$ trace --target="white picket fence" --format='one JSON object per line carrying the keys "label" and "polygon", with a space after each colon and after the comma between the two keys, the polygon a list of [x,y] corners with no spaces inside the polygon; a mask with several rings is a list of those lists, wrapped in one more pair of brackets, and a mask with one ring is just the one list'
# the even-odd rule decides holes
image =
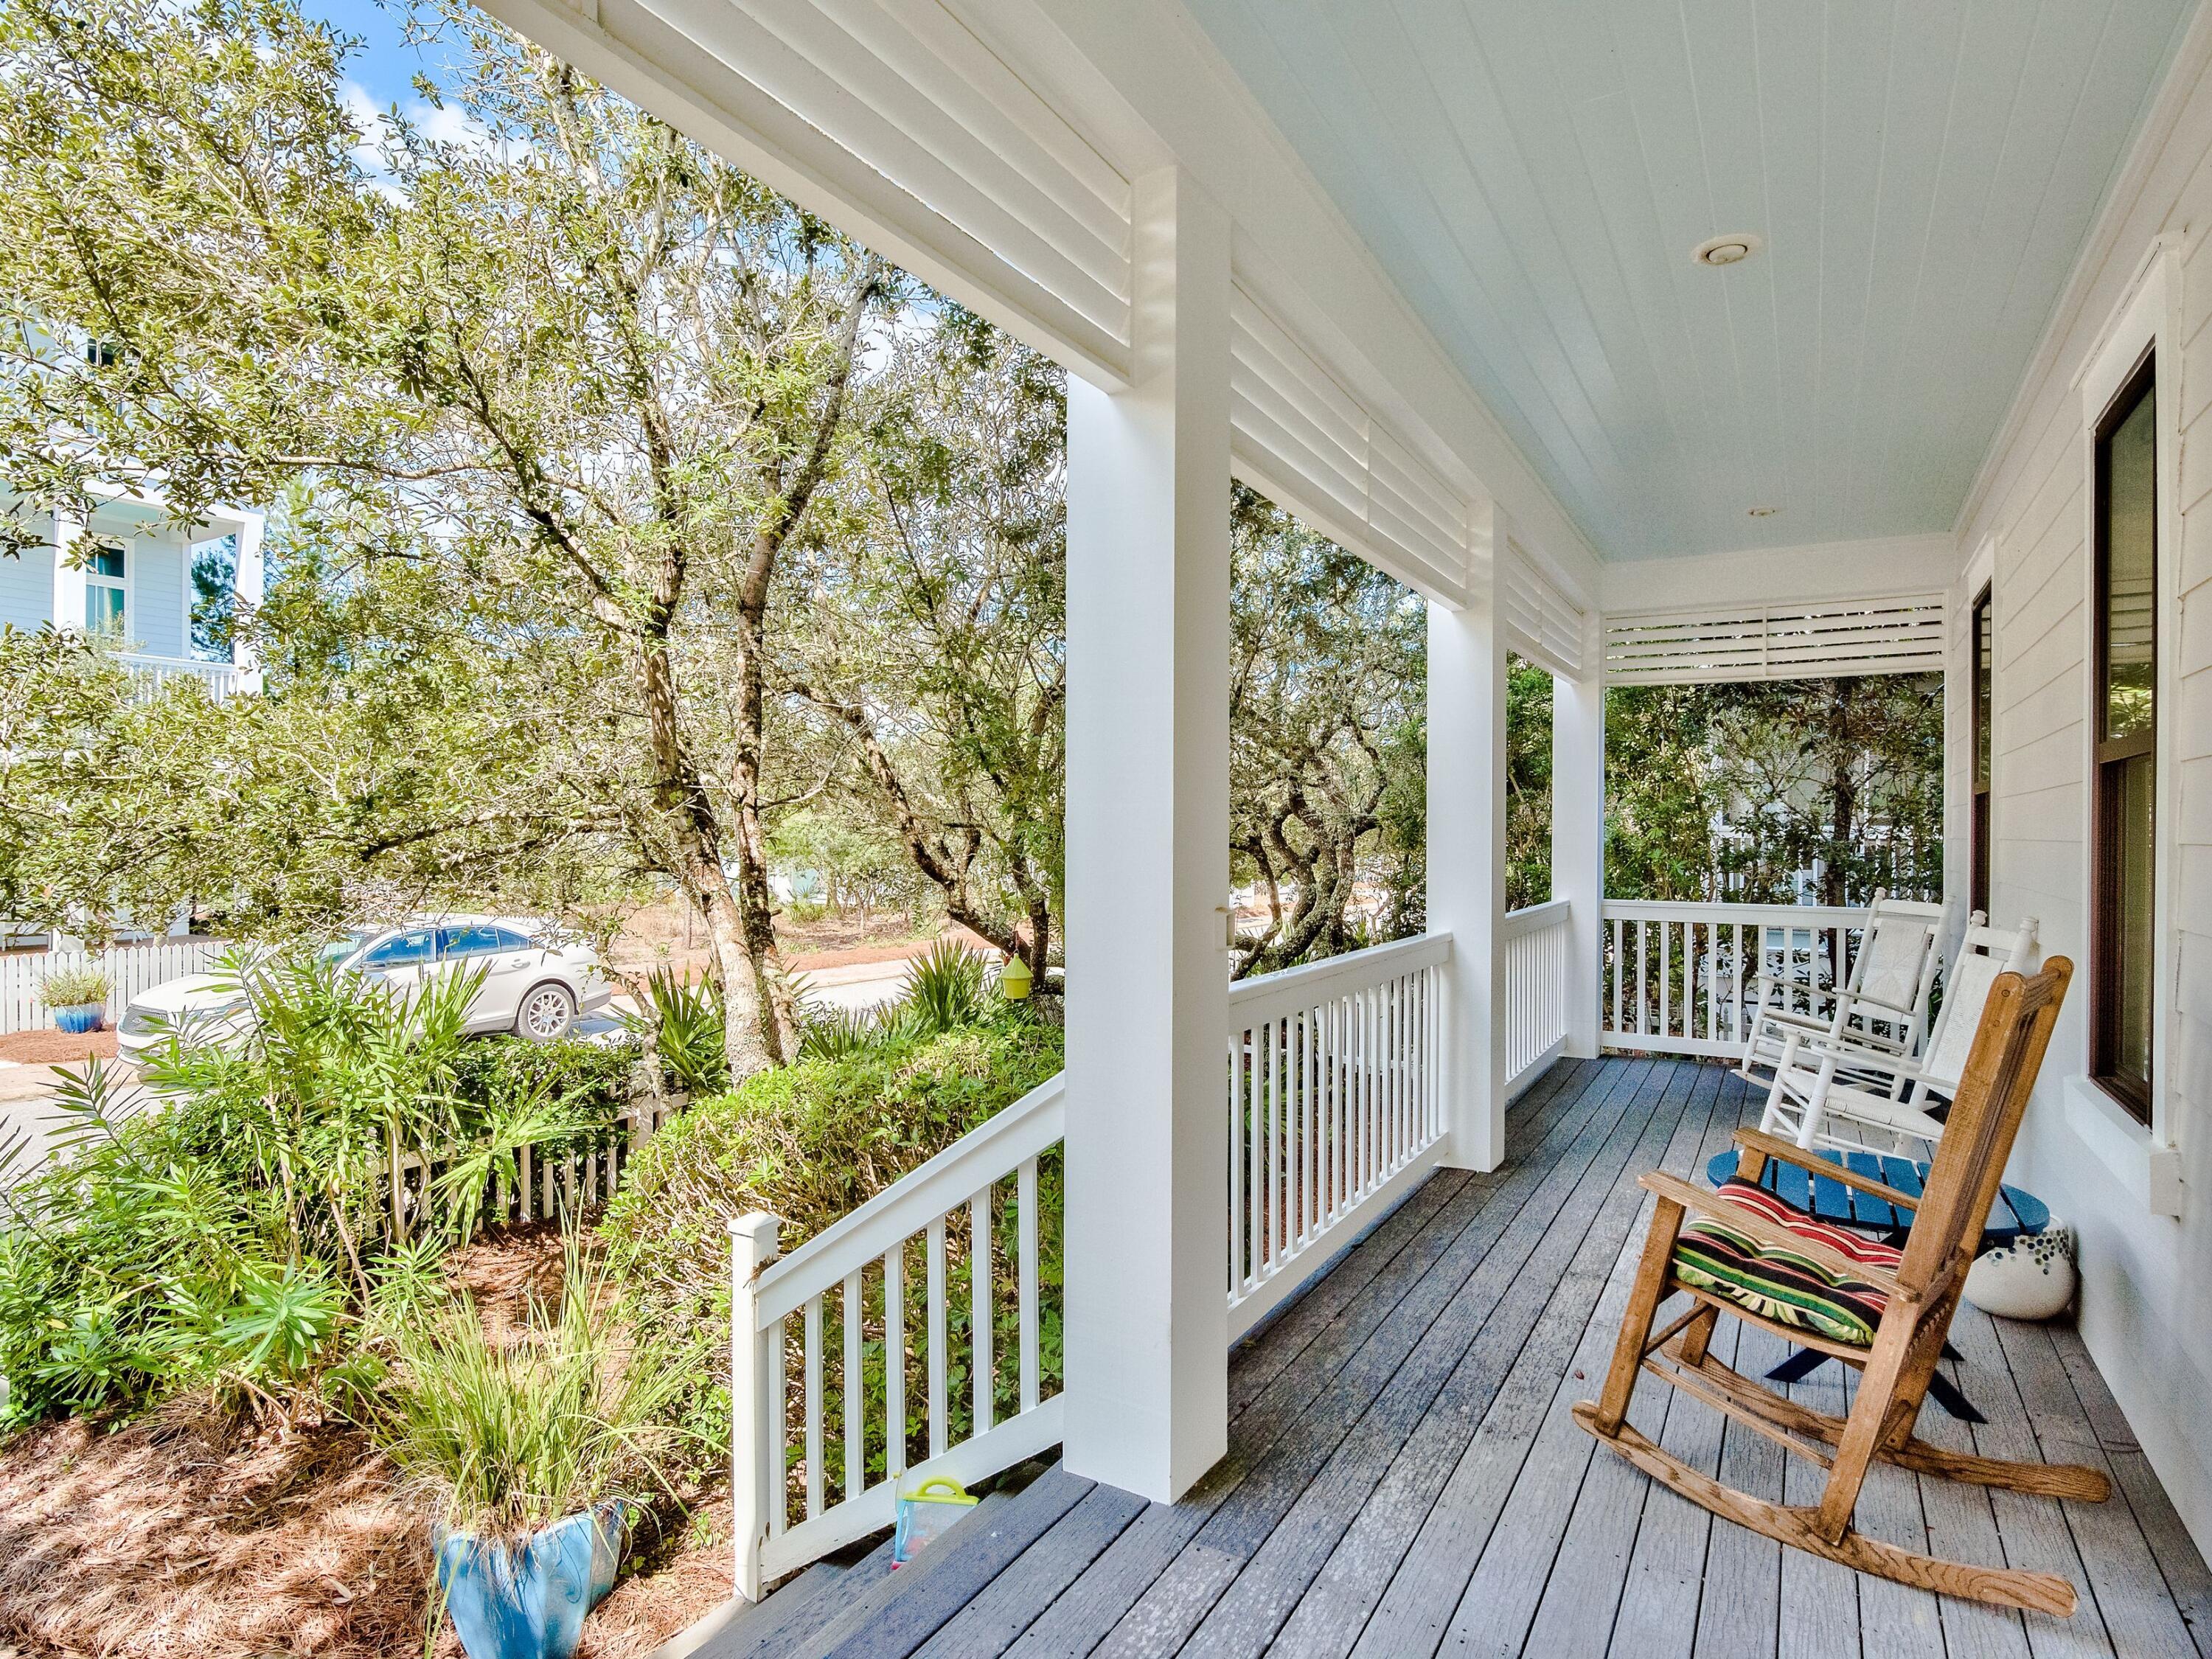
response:
{"label": "white picket fence", "polygon": [[[608,1128],[551,1149],[525,1146],[515,1154],[515,1182],[500,1179],[486,1201],[480,1226],[568,1218],[612,1198],[625,1177],[637,1150],[689,1103],[682,1096],[630,1100]],[[403,1240],[416,1231],[426,1208],[440,1204],[431,1188],[453,1164],[453,1155],[395,1146],[386,1157],[383,1183],[386,1218],[397,1219],[396,1231]]]}
{"label": "white picket fence", "polygon": [[46,975],[58,970],[92,969],[106,975],[112,986],[107,1005],[111,1024],[133,997],[170,979],[208,971],[229,943],[218,939],[167,938],[139,943],[118,944],[100,951],[44,951],[0,954],[0,1034],[52,1028],[52,1017],[37,998],[40,983]]}

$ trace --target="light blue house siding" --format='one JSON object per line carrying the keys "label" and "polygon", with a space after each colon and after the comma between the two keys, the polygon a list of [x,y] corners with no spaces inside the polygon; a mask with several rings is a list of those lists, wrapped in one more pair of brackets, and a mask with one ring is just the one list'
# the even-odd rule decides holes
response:
{"label": "light blue house siding", "polygon": [[0,623],[26,631],[34,631],[50,620],[53,591],[53,555],[51,548],[44,545],[26,549],[20,558],[0,557]]}
{"label": "light blue house siding", "polygon": [[165,657],[189,657],[187,584],[184,549],[172,540],[137,538],[126,544],[131,565],[131,588],[127,621],[129,636],[137,651]]}

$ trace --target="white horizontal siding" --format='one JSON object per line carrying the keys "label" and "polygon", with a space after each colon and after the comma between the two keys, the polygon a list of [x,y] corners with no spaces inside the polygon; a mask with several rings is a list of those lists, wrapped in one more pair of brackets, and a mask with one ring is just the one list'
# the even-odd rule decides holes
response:
{"label": "white horizontal siding", "polygon": [[[1963,549],[1993,544],[1996,653],[1994,726],[1992,908],[2000,921],[2035,914],[2045,951],[2072,957],[2083,969],[2056,1036],[2014,1171],[2081,1230],[2083,1334],[2200,1546],[2212,1548],[2212,1465],[2196,1420],[2212,1390],[2212,1329],[2203,1319],[2203,1262],[2212,1259],[2212,261],[2203,228],[2212,224],[2212,37],[2201,20],[2136,165],[2124,178],[1959,528]],[[2091,685],[2087,467],[2079,375],[2155,238],[2190,230],[2179,268],[2178,342],[2160,365],[2159,395],[2183,426],[2172,562],[2161,568],[2179,599],[2179,626],[2164,630],[2160,649],[2177,672],[2160,712],[2175,787],[2168,823],[2173,1007],[2158,1030],[2173,1089],[2171,1129],[2191,1188],[2190,1212],[2178,1222],[2150,1216],[2069,1126],[2063,1079],[2085,1069],[2090,993],[2087,823]]]}

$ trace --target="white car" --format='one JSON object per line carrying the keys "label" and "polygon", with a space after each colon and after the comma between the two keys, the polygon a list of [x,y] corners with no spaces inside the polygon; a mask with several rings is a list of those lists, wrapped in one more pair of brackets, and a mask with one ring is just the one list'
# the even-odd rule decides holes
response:
{"label": "white car", "polygon": [[[321,947],[322,960],[403,993],[410,992],[436,975],[483,968],[485,975],[469,1013],[468,1030],[477,1033],[510,1031],[526,1041],[550,1042],[568,1034],[580,1016],[605,1007],[614,989],[595,951],[582,944],[561,942],[544,921],[514,917],[444,916],[412,920],[401,927],[356,930]],[[118,1058],[134,1065],[184,1022],[217,1041],[245,1017],[245,998],[221,975],[202,974],[180,977],[152,988],[131,1000],[117,1026]]]}

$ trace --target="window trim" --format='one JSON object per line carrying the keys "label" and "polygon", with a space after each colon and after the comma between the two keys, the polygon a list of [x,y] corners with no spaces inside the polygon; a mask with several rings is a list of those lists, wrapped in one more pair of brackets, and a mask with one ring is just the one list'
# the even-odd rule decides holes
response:
{"label": "window trim", "polygon": [[[83,537],[84,550],[81,568],[85,597],[83,604],[83,624],[86,634],[106,638],[95,629],[93,621],[91,595],[96,590],[113,590],[122,594],[121,629],[111,642],[126,648],[131,642],[131,629],[136,611],[134,586],[137,562],[135,545],[126,538],[87,532]],[[121,555],[125,572],[119,579],[95,571],[91,560],[100,550],[112,550]]]}
{"label": "window trim", "polygon": [[[2143,350],[2092,426],[2090,730],[2091,758],[2090,1013],[2089,1075],[2135,1118],[2148,1127],[2152,1118],[2153,1082],[2161,1048],[2156,987],[2159,930],[2154,923],[2151,937],[2153,998],[2148,1072],[2142,1078],[2119,1072],[2112,1062],[2120,1038],[2116,975],[2106,969],[2114,963],[2120,915],[2121,848],[2114,822],[2126,762],[2148,757],[2153,769],[2152,896],[2154,917],[2163,890],[2156,853],[2166,824],[2158,804],[2164,769],[2160,763],[2161,632],[2158,613],[2166,583],[2161,579],[2165,539],[2157,482],[2166,447],[2159,420],[2159,356],[2154,343]],[[2104,736],[2111,669],[2110,545],[2108,516],[2102,509],[2110,495],[2110,437],[2137,410],[2146,395],[2152,398],[2154,484],[2151,633],[2152,705],[2149,728],[2117,739]]]}
{"label": "window trim", "polygon": [[[2100,872],[2097,827],[2097,740],[2102,726],[2087,708],[2097,662],[2097,440],[2101,421],[2148,355],[2168,365],[2168,382],[2181,360],[2182,234],[2168,232],[2153,238],[2074,378],[2073,389],[2081,400],[2081,521],[2083,535],[2079,615],[2083,716],[2080,725],[2081,866],[2085,948],[2094,938],[2094,902]],[[2172,1144],[2177,1101],[2172,1071],[2175,957],[2172,905],[2178,795],[2172,748],[2176,721],[2176,653],[2160,651],[2155,667],[2155,701],[2169,715],[2154,726],[2153,885],[2152,1048],[2147,1119],[2132,1103],[2125,1114],[2152,1149]],[[2170,395],[2158,400],[2156,420],[2155,637],[2169,645],[2178,637],[2179,532],[2179,398]],[[2092,1054],[2094,990],[2081,1000],[2080,1026],[2083,1072]],[[2123,1096],[2084,1075],[2081,1086],[2095,1089],[2118,1109]],[[2094,952],[2085,950],[2091,986],[2097,978]]]}
{"label": "window trim", "polygon": [[[1988,913],[1990,905],[1995,753],[1990,729],[1995,710],[1995,644],[1994,580],[1985,580],[1970,605],[1968,613],[1969,700],[1969,744],[1966,770],[1969,802],[1969,909]],[[1984,667],[1981,647],[1982,630],[1985,621],[1990,631],[1986,699],[1984,695]],[[1985,781],[1981,774],[1981,757],[1985,742],[1990,743],[1989,775]]]}

